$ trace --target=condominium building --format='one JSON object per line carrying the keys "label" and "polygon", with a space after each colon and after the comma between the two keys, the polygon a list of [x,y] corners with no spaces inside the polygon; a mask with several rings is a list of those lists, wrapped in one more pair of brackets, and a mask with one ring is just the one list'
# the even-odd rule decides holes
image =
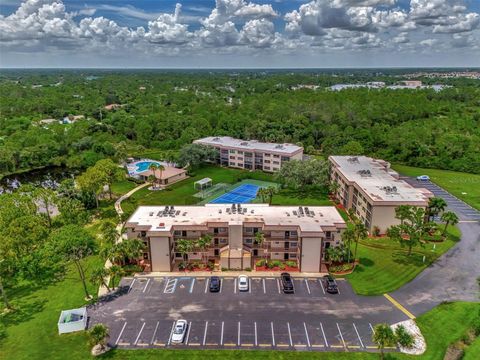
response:
{"label": "condominium building", "polygon": [[218,151],[217,163],[223,166],[253,170],[262,170],[268,172],[273,172],[277,171],[281,168],[282,164],[292,159],[299,160],[303,160],[303,148],[293,144],[266,143],[253,140],[248,141],[225,136],[220,137],[207,137],[193,141],[195,143],[215,147]]}
{"label": "condominium building", "polygon": [[336,196],[342,205],[347,209],[352,209],[370,231],[376,226],[380,229],[380,233],[385,233],[390,226],[400,224],[399,220],[395,218],[395,209],[401,205],[410,205],[423,208],[427,207],[429,199],[433,194],[427,189],[414,187],[399,178],[399,174],[390,168],[390,164],[386,161],[363,156],[330,156],[329,161],[331,165],[331,182],[338,184]]}
{"label": "condominium building", "polygon": [[[308,272],[316,272],[325,271],[325,249],[340,244],[342,233],[347,224],[333,206],[315,207],[273,206],[266,204],[208,204],[201,206],[140,206],[126,223],[127,235],[128,239],[137,238],[142,239],[146,245],[144,260],[149,266],[151,271],[174,271],[185,254],[179,251],[178,244],[179,239],[188,239],[195,240],[207,235],[211,237],[211,244],[205,249],[194,249],[186,254],[189,261],[207,259],[215,262],[219,268],[238,269],[253,268],[255,260],[260,258],[296,261],[301,271]],[[260,231],[265,239],[261,245],[256,242],[256,235]]]}

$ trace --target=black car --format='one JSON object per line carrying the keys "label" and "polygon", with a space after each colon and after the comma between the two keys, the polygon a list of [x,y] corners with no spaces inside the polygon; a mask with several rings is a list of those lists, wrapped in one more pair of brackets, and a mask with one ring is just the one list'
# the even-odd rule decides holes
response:
{"label": "black car", "polygon": [[212,276],[211,278],[210,276],[210,281],[209,288],[210,292],[219,292],[221,287],[221,281],[219,277],[217,276]]}
{"label": "black car", "polygon": [[326,289],[327,292],[333,294],[337,294],[338,292],[338,288],[335,280],[331,275],[327,275],[325,276],[324,277],[324,285]]}
{"label": "black car", "polygon": [[281,274],[281,278],[282,288],[284,293],[294,293],[294,288],[293,281],[289,273],[283,273]]}

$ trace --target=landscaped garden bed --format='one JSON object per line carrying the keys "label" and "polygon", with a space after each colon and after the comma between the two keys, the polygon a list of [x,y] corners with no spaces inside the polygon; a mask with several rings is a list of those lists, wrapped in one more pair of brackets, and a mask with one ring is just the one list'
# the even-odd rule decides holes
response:
{"label": "landscaped garden bed", "polygon": [[255,271],[270,271],[299,272],[298,264],[294,261],[285,261],[285,262],[278,260],[267,260],[263,259],[257,261],[255,265]]}

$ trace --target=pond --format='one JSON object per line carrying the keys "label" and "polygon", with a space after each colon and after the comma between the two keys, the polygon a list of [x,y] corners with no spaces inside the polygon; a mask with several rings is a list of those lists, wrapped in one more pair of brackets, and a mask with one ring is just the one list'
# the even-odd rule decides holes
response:
{"label": "pond", "polygon": [[56,189],[62,180],[69,178],[71,178],[80,173],[80,170],[74,170],[63,167],[48,167],[43,169],[33,170],[22,173],[6,176],[0,180],[0,194],[6,192],[10,192],[18,188],[24,184],[29,184],[46,188]]}

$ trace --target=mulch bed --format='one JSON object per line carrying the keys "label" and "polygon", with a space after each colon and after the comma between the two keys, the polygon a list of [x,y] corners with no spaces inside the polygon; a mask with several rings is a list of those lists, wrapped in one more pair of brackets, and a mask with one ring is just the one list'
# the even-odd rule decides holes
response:
{"label": "mulch bed", "polygon": [[255,271],[273,271],[292,272],[299,272],[299,270],[297,267],[293,267],[285,266],[285,268],[283,269],[278,268],[280,267],[269,268],[265,266],[256,266],[255,269]]}

